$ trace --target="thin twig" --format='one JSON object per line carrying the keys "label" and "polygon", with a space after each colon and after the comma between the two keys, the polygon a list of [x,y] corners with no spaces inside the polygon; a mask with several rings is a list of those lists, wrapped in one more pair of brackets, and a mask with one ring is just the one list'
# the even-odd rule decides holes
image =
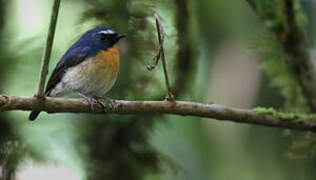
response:
{"label": "thin twig", "polygon": [[163,68],[164,73],[167,92],[166,100],[170,101],[174,101],[174,96],[171,91],[167,70],[167,68],[164,51],[163,45],[165,37],[165,35],[163,27],[157,14],[155,14],[155,18],[156,22],[157,30],[159,45],[159,49],[158,53],[154,58],[154,64],[150,66],[146,67],[150,70],[152,70],[157,65],[160,58],[161,56]]}
{"label": "thin twig", "polygon": [[[194,102],[176,101],[172,103],[165,101],[135,101],[115,100],[116,108],[113,109],[107,108],[105,109],[98,104],[95,105],[94,112],[100,114],[163,114],[186,115],[200,117],[243,123],[268,126],[279,128],[285,128],[316,132],[316,122],[315,115],[303,119],[298,115],[292,115],[292,118],[288,117],[281,118],[276,116],[256,113],[250,110],[247,110],[229,107],[217,104],[206,104]],[[74,99],[52,98],[47,97],[45,100],[39,99],[35,97],[28,97],[8,96],[0,95],[0,112],[15,110],[34,111],[45,111],[49,113],[92,113],[90,105],[85,99]]]}
{"label": "thin twig", "polygon": [[48,68],[51,55],[52,48],[54,39],[54,37],[56,26],[58,15],[60,5],[60,1],[62,0],[54,0],[50,22],[49,29],[46,42],[44,49],[42,58],[41,62],[41,68],[38,85],[37,91],[35,95],[36,97],[40,97],[40,98],[44,97],[45,94],[44,93],[46,79],[48,72]]}
{"label": "thin twig", "polygon": [[[156,22],[157,20],[157,16],[158,18],[159,24],[159,28],[161,40],[162,43],[159,43],[159,46],[157,54],[154,56],[152,62],[153,60],[153,63],[147,66],[147,68],[150,72],[151,71],[158,65],[159,60],[161,56],[162,49],[163,47],[162,48],[165,38],[165,32],[161,23],[160,23],[158,15],[155,14]],[[159,36],[158,37],[159,39]]]}
{"label": "thin twig", "polygon": [[153,60],[153,63],[147,66],[147,68],[150,72],[151,71],[158,65],[159,60],[161,56],[161,47],[163,46],[159,45],[158,53],[154,56],[152,62]]}

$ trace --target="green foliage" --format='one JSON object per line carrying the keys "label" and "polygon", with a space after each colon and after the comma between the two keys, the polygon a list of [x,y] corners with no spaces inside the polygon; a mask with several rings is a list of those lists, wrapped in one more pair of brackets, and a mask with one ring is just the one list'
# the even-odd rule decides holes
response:
{"label": "green foliage", "polygon": [[315,133],[307,133],[302,137],[304,138],[300,138],[300,139],[293,142],[291,147],[289,151],[287,152],[287,156],[292,159],[306,159],[314,156],[316,152],[316,137]]}
{"label": "green foliage", "polygon": [[261,66],[262,71],[270,78],[270,82],[272,87],[279,88],[281,93],[284,97],[285,100],[284,105],[284,109],[288,111],[299,112],[308,112],[308,107],[305,98],[303,97],[301,89],[297,81],[293,76],[287,63],[287,58],[282,49],[279,45],[276,39],[272,34],[264,31],[265,32],[261,32],[261,35],[257,34],[253,41],[251,48],[255,50],[262,57]]}
{"label": "green foliage", "polygon": [[287,111],[302,112],[308,112],[308,106],[306,100],[303,95],[300,87],[297,81],[294,77],[287,62],[287,57],[280,45],[274,34],[271,33],[264,30],[264,27],[260,26],[262,30],[254,36],[252,43],[250,47],[260,55],[262,59],[261,64],[261,68],[264,73],[270,78],[271,86],[275,87],[280,89],[281,93],[284,97],[285,100],[284,107]]}
{"label": "green foliage", "polygon": [[289,72],[289,68],[288,65],[282,57],[279,59],[266,59],[261,65],[263,71],[270,77],[272,86],[280,88],[282,95],[285,97],[286,101],[284,105],[284,108],[289,111],[299,112],[303,112],[308,110],[308,107],[305,99],[302,94],[301,89],[291,72]]}
{"label": "green foliage", "polygon": [[[252,3],[254,8],[259,16],[264,21],[266,26],[271,30],[277,33],[278,34],[283,33],[286,31],[287,27],[285,11],[284,6],[285,1],[275,0],[268,1],[262,0],[247,0]],[[306,15],[302,12],[299,0],[294,0],[294,9],[297,21],[298,21],[301,26],[303,26],[307,21]]]}
{"label": "green foliage", "polygon": [[[124,178],[133,179],[139,179],[151,172],[156,172],[158,169],[158,157],[156,152],[147,141],[148,131],[150,130],[146,121],[150,121],[150,119],[145,117],[141,119],[140,117],[132,116],[123,121],[114,117],[105,119],[94,119],[93,123],[91,123],[91,119],[87,119],[82,123],[86,130],[80,130],[81,136],[85,143],[85,150],[84,157],[87,157],[86,161],[91,163],[87,163],[86,166],[88,172],[88,179],[102,179],[106,178],[120,179]],[[82,129],[82,126],[78,127]]]}
{"label": "green foliage", "polygon": [[[0,112],[0,166],[1,168],[0,179],[7,179],[9,180],[14,178],[17,169],[22,159],[22,158],[26,156],[26,149],[23,143],[16,132],[16,130],[13,123],[9,121],[8,117],[4,114]],[[4,88],[4,81],[7,76],[7,72],[13,64],[12,61],[14,59],[8,49],[7,43],[4,39],[4,29],[6,13],[5,8],[8,4],[1,0],[0,1],[0,94]],[[4,98],[0,98],[0,107],[7,100]]]}
{"label": "green foliage", "polygon": [[[15,134],[9,134],[11,129],[7,129],[9,130],[4,131],[0,134],[1,138],[0,139],[1,143],[0,144],[0,165],[3,167],[2,172],[2,177],[5,179],[13,179],[18,168],[23,158],[27,157],[26,156],[27,149],[26,148],[23,144],[21,140],[17,139],[14,139],[18,136]],[[5,122],[1,122],[3,123],[0,123],[1,126],[5,125]],[[1,175],[0,178],[1,180]]]}
{"label": "green foliage", "polygon": [[266,26],[274,31],[278,32],[282,32],[283,30],[284,17],[282,11],[283,13],[283,9],[282,7],[283,1],[274,0],[270,1],[258,0],[253,0],[254,3],[259,16],[260,16],[264,19]]}
{"label": "green foliage", "polygon": [[[265,22],[268,30],[272,30],[275,34],[265,31],[261,30],[260,35],[256,35],[254,42],[252,46],[262,57],[261,67],[263,71],[270,79],[271,85],[280,89],[286,101],[284,107],[287,111],[302,112],[308,112],[308,106],[306,100],[302,94],[302,91],[296,79],[293,75],[288,64],[288,58],[284,51],[280,46],[279,41],[281,39],[277,39],[275,35],[280,36],[277,38],[281,38],[283,33],[286,33],[286,27],[287,29],[286,20],[284,6],[284,1],[279,1],[275,0],[271,1],[253,0],[254,6],[260,18]],[[294,1],[294,6],[297,20],[301,27],[306,23],[306,17],[302,11],[300,5],[298,1]],[[263,26],[261,29],[265,29]]]}

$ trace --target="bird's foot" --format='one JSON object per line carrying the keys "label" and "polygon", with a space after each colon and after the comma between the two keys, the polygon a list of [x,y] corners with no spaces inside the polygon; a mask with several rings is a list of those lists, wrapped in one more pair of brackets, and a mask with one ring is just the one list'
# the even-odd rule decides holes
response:
{"label": "bird's foot", "polygon": [[114,99],[106,98],[107,103],[109,104],[111,110],[112,109],[114,111],[116,111],[117,110],[119,105]]}
{"label": "bird's foot", "polygon": [[85,95],[81,93],[78,93],[78,95],[85,99],[88,103],[90,105],[90,109],[91,109],[93,113],[95,113],[94,104],[100,104],[100,102],[96,99]]}
{"label": "bird's foot", "polygon": [[95,113],[94,104],[98,104],[102,107],[103,111],[103,112],[107,112],[107,110],[108,108],[113,111],[116,111],[118,109],[118,105],[119,105],[114,99],[106,98],[105,99],[98,97],[90,97],[85,95],[81,93],[79,93],[77,94],[87,100],[93,113]]}
{"label": "bird's foot", "polygon": [[104,98],[98,98],[100,97],[96,98],[98,104],[100,104],[103,108],[105,113],[107,108],[108,110],[108,108],[113,111],[116,111],[118,107],[119,104],[113,99],[108,98],[102,99]]}

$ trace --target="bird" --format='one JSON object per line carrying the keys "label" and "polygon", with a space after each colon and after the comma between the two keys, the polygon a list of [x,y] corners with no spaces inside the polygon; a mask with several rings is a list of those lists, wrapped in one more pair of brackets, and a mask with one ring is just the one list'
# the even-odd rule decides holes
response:
{"label": "bird", "polygon": [[[110,27],[96,27],[85,32],[66,52],[59,61],[53,71],[48,81],[45,91],[45,97],[58,97],[70,94],[75,94],[86,99],[94,112],[93,103],[98,102],[95,97],[101,97],[113,87],[118,75],[120,64],[120,56],[118,48],[118,44],[119,40],[126,37],[126,34],[121,34],[116,32]],[[33,121],[37,118],[41,111],[32,111],[29,116],[29,120]]]}

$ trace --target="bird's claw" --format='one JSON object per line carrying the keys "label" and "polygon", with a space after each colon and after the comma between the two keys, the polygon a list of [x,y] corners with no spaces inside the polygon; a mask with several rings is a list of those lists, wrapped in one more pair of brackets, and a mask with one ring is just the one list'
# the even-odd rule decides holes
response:
{"label": "bird's claw", "polygon": [[106,98],[106,100],[111,110],[116,111],[118,109],[118,105],[119,105],[114,99]]}
{"label": "bird's claw", "polygon": [[99,104],[99,101],[96,99],[85,95],[80,93],[77,94],[82,97],[87,101],[90,106],[90,110],[91,109],[93,113],[95,113],[94,104]]}
{"label": "bird's claw", "polygon": [[118,107],[119,104],[113,99],[107,98],[105,99],[97,97],[93,98],[90,97],[82,94],[78,94],[82,97],[86,99],[89,104],[91,109],[93,113],[95,113],[94,104],[99,104],[102,108],[104,113],[105,111],[106,113],[106,109],[108,108],[113,111],[116,111]]}
{"label": "bird's claw", "polygon": [[85,98],[89,104],[90,105],[90,109],[91,109],[93,113],[95,113],[94,104],[99,102],[97,101],[99,100],[97,100],[93,98],[88,97],[86,98]]}
{"label": "bird's claw", "polygon": [[97,98],[96,97],[95,102],[101,106],[102,106],[104,112],[107,112],[107,109],[109,109],[113,111],[116,111],[118,107],[118,103],[113,99],[108,98],[102,99],[104,98]]}

